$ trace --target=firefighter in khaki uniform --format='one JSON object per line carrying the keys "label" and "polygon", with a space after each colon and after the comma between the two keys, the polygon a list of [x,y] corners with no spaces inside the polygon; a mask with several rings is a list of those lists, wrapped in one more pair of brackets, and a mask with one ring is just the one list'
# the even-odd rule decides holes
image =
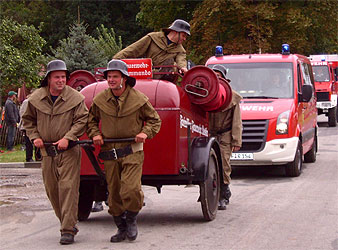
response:
{"label": "firefighter in khaki uniform", "polygon": [[151,58],[154,66],[163,65],[172,65],[175,63],[185,74],[187,70],[186,52],[182,44],[190,33],[190,25],[185,21],[180,19],[176,19],[171,25],[168,29],[164,29],[159,32],[152,32],[148,34],[142,38],[119,52],[113,57],[114,59],[135,58]]}
{"label": "firefighter in khaki uniform", "polygon": [[[129,76],[126,63],[122,61],[113,59],[108,63],[107,68],[104,72],[104,76],[108,82],[109,88],[103,91],[96,96],[90,109],[89,114],[87,133],[96,145],[102,145],[99,156],[104,162],[108,191],[109,213],[113,215],[114,221],[118,228],[118,232],[111,237],[111,242],[118,242],[123,241],[126,237],[130,240],[135,240],[137,236],[137,229],[136,218],[143,205],[144,196],[141,187],[142,166],[144,159],[143,144],[147,138],[150,139],[160,131],[161,121],[159,116],[150,103],[145,95],[133,88],[136,82],[135,78]],[[102,138],[107,139],[130,138],[135,138],[135,142],[104,143]],[[101,132],[98,126],[101,121]]]}
{"label": "firefighter in khaki uniform", "polygon": [[[232,152],[239,151],[242,144],[242,124],[240,108],[239,103],[242,98],[236,91],[232,90],[232,98],[231,102],[227,108],[219,112],[213,113],[209,113],[209,127],[211,136],[215,136],[218,140],[220,144],[223,166],[223,177],[224,183],[221,184],[221,191],[218,209],[221,210],[225,210],[227,204],[228,206],[231,194],[229,186],[231,179],[230,177],[231,173],[230,157]],[[215,65],[212,69],[214,70],[218,77],[221,77],[225,79],[226,69],[221,65]]]}
{"label": "firefighter in khaki uniform", "polygon": [[36,147],[41,149],[42,157],[42,171],[43,179],[47,195],[61,224],[61,235],[60,244],[70,244],[74,242],[74,236],[78,231],[76,226],[79,194],[81,151],[80,146],[73,143],[85,132],[86,124],[88,117],[88,110],[85,105],[84,100],[84,96],[68,86],[66,86],[66,82],[69,77],[69,73],[64,62],[60,60],[54,60],[48,63],[46,76],[41,83],[41,88],[37,89],[29,98],[27,108],[22,118],[27,135]]}

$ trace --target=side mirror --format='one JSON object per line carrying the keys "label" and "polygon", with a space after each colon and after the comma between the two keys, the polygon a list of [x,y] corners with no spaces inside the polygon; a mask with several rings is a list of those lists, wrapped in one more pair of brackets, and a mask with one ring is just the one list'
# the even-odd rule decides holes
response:
{"label": "side mirror", "polygon": [[313,86],[308,84],[306,84],[302,86],[302,93],[300,97],[300,101],[303,102],[309,102],[311,99],[313,95]]}

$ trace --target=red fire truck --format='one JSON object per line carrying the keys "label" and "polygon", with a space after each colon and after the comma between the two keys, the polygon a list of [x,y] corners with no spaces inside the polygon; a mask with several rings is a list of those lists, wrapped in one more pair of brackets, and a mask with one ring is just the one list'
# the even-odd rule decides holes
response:
{"label": "red fire truck", "polygon": [[259,54],[233,55],[223,56],[222,47],[216,47],[216,55],[210,58],[206,64],[209,68],[219,64],[224,66],[227,70],[226,77],[231,80],[230,84],[232,88],[242,95],[243,99],[240,105],[243,124],[242,147],[238,152],[232,154],[231,164],[238,166],[273,165],[285,166],[286,175],[293,177],[300,175],[304,157],[304,162],[315,162],[317,149],[317,119],[316,98],[314,94],[314,82],[311,64],[308,58],[304,56],[290,53],[289,45],[283,44],[282,54]]}
{"label": "red fire truck", "polygon": [[[152,139],[144,144],[145,158],[143,168],[142,184],[156,187],[159,194],[163,185],[181,185],[194,184],[200,187],[200,199],[204,220],[213,220],[216,215],[220,191],[220,183],[223,177],[222,163],[219,145],[215,138],[208,136],[208,111],[214,111],[227,107],[231,100],[232,93],[229,84],[224,80],[218,79],[215,73],[206,66],[197,66],[189,70],[184,76],[179,85],[177,81],[179,77],[177,73],[161,71],[153,75],[172,78],[171,81],[150,78],[152,74],[151,61],[139,59],[123,60],[129,65],[128,70],[131,76],[137,78],[135,88],[147,95],[151,103],[161,117],[162,125],[159,133]],[[91,211],[93,201],[107,201],[107,192],[103,164],[96,159],[101,148],[90,145],[82,145],[83,153],[81,167],[81,176],[79,206],[79,220],[87,219]],[[82,89],[81,93],[85,96],[85,103],[89,109],[94,96],[108,87],[107,81],[99,81],[91,84]],[[88,140],[85,134],[80,140]]]}
{"label": "red fire truck", "polygon": [[338,117],[337,103],[338,85],[338,55],[312,55],[308,58],[310,58],[313,69],[316,90],[318,115],[325,114],[328,118],[328,122],[329,126],[334,127],[337,125]]}

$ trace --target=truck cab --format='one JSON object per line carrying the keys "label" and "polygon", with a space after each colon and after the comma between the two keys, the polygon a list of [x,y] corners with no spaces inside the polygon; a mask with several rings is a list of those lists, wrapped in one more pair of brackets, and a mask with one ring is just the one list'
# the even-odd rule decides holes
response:
{"label": "truck cab", "polygon": [[322,115],[323,114],[328,117],[328,123],[330,127],[334,127],[337,125],[338,117],[337,103],[338,85],[338,55],[312,55],[308,58],[310,58],[313,69],[316,90],[318,115]]}
{"label": "truck cab", "polygon": [[271,165],[272,166],[281,165],[285,166],[286,176],[295,177],[300,175],[304,158],[304,162],[315,162],[317,149],[317,113],[314,80],[310,60],[305,56],[289,53],[287,45],[281,54],[263,54],[225,55],[219,53],[208,60],[205,66],[212,67],[216,64],[222,64],[227,70],[226,77],[230,80],[230,84],[233,90],[237,91],[243,98],[240,104],[243,125],[242,144],[240,151],[232,154],[231,164],[237,166]]}

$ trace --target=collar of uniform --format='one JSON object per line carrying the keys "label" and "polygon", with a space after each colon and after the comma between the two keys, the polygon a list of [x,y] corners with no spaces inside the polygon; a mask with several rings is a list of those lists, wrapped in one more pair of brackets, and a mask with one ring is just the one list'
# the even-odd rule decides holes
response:
{"label": "collar of uniform", "polygon": [[44,100],[43,99],[48,97],[49,95],[48,86],[44,87],[41,87],[41,92],[40,90],[41,93],[39,97],[40,100]]}
{"label": "collar of uniform", "polygon": [[[48,86],[44,87],[42,87],[43,90],[41,96],[40,95],[40,100],[44,100],[42,99],[49,97],[51,95],[49,91]],[[65,94],[66,91],[65,90],[67,87],[67,85],[66,85],[59,96],[65,101],[67,100],[67,98]]]}
{"label": "collar of uniform", "polygon": [[186,52],[182,44],[172,43],[169,45],[168,45],[166,36],[164,32],[162,31],[160,32],[153,32],[148,34],[148,36],[150,36],[153,42],[160,48],[165,51],[169,53],[184,53]]}
{"label": "collar of uniform", "polygon": [[[125,90],[122,94],[118,99],[123,102],[128,94],[129,90],[130,92],[131,87],[128,85],[127,84]],[[110,92],[109,90],[108,93],[106,97],[106,101],[107,101],[114,100],[112,101],[116,100],[114,95],[113,94],[112,90],[110,88]]]}

